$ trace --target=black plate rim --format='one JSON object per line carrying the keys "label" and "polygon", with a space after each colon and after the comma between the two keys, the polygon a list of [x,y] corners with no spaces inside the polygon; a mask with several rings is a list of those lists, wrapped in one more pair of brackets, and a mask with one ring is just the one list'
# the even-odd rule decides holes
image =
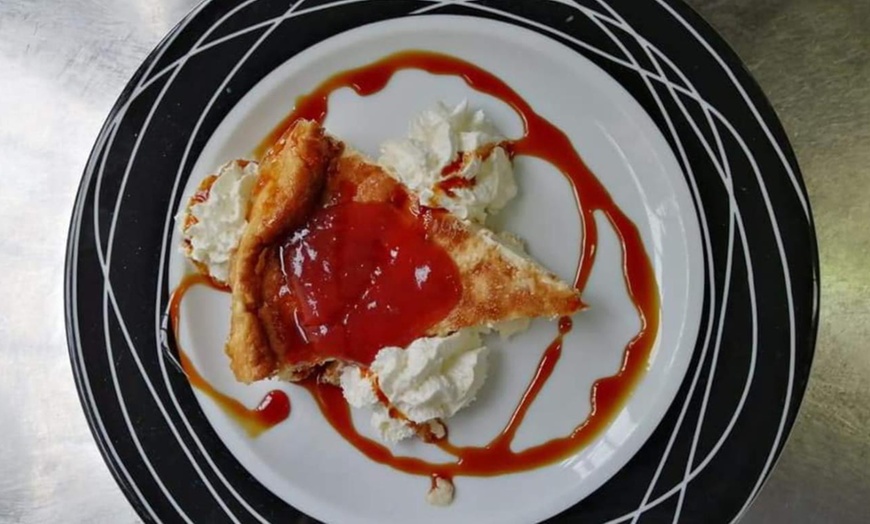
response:
{"label": "black plate rim", "polygon": [[[795,176],[796,188],[806,202],[809,237],[808,241],[810,269],[814,277],[812,285],[814,296],[810,325],[806,328],[807,342],[804,351],[811,364],[819,327],[820,275],[819,253],[811,205],[796,157],[775,109],[752,74],[729,44],[691,7],[678,0],[662,0],[667,4],[679,11],[707,42],[714,46],[717,53],[738,76],[739,83],[747,90],[748,97],[759,111],[759,117],[768,127],[773,139],[782,150],[782,154],[791,166]],[[64,297],[67,340],[77,390],[91,431],[100,452],[125,495],[143,518],[149,517],[130,488],[115,468],[113,459],[103,445],[92,415],[87,408],[82,379],[75,369],[80,363],[76,352],[78,347],[75,339],[71,303],[71,272],[76,254],[72,242],[79,207],[87,194],[87,166],[77,191],[69,228],[64,280]],[[110,130],[111,123],[129,98],[137,81],[143,77],[159,58],[158,53],[188,21],[194,18],[212,0],[203,0],[157,44],[131,78],[110,111],[89,156],[88,167],[97,160],[101,146]],[[781,452],[791,435],[791,430],[799,410],[806,385],[805,381],[802,386],[794,390],[792,401],[794,405],[787,427],[780,442],[773,461],[759,487],[763,485],[781,457]]]}

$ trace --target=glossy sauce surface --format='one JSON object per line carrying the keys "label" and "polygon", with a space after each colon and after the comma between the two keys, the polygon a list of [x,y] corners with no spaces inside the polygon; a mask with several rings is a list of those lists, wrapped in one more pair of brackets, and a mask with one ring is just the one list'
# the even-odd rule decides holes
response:
{"label": "glossy sauce surface", "polygon": [[284,244],[281,253],[288,292],[294,295],[297,316],[295,324],[303,339],[294,345],[293,358],[297,361],[315,360],[325,355],[369,366],[379,350],[385,347],[404,347],[445,317],[461,299],[461,281],[458,268],[448,253],[429,238],[420,216],[412,211],[402,197],[390,202],[340,202],[320,209]]}
{"label": "glossy sauce surface", "polygon": [[509,156],[511,154],[509,144],[489,144],[482,147],[473,152],[461,152],[449,163],[443,167],[440,174],[442,178],[435,186],[436,193],[442,193],[449,197],[454,197],[456,189],[470,189],[476,186],[477,178],[466,178],[460,175],[461,170],[465,167],[466,163],[471,161],[474,156],[481,162],[487,160],[496,147],[507,147]]}
{"label": "glossy sauce surface", "polygon": [[338,388],[309,380],[303,384],[313,395],[327,420],[346,440],[371,459],[408,473],[451,478],[458,475],[487,476],[532,469],[561,460],[575,453],[602,432],[621,408],[646,369],[659,326],[659,308],[657,283],[637,227],[615,204],[607,191],[584,163],[566,135],[550,122],[536,113],[527,102],[499,78],[472,64],[450,56],[424,51],[406,51],[389,56],[365,66],[340,73],[328,79],[312,92],[299,98],[293,111],[263,142],[257,151],[264,152],[283,131],[301,118],[323,121],[328,113],[328,97],[335,90],[348,86],[363,97],[382,90],[396,72],[405,69],[419,69],[434,74],[460,77],[473,89],[496,97],[510,105],[524,121],[525,134],[520,138],[503,144],[511,155],[530,155],[553,164],[571,183],[577,200],[582,226],[582,236],[578,240],[582,246],[574,285],[581,291],[587,283],[595,258],[598,234],[593,215],[597,210],[606,217],[621,242],[624,275],[629,294],[641,322],[641,328],[624,350],[622,369],[617,374],[596,381],[590,394],[592,412],[569,434],[517,452],[511,450],[510,445],[528,410],[551,375],[561,356],[563,336],[571,329],[570,318],[560,321],[558,335],[545,351],[531,381],[506,426],[488,445],[480,447],[457,447],[442,439],[438,446],[457,457],[455,462],[434,464],[416,458],[395,456],[388,448],[359,434],[353,424],[349,408]]}
{"label": "glossy sauce surface", "polygon": [[179,343],[180,305],[184,296],[193,286],[203,285],[219,291],[229,291],[226,287],[219,284],[209,277],[198,273],[193,273],[185,276],[170,298],[169,315],[181,365],[191,385],[210,397],[221,410],[237,422],[250,437],[255,437],[287,419],[291,410],[290,399],[285,392],[278,390],[269,391],[255,408],[248,408],[236,399],[229,396],[217,389],[204,378],[195,367]]}

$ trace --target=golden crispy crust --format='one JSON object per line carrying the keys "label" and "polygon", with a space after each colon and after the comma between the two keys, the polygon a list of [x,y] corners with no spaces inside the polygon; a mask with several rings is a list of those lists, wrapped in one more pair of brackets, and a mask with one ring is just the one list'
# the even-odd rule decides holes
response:
{"label": "golden crispy crust", "polygon": [[232,369],[238,380],[249,382],[274,375],[278,368],[278,358],[269,341],[269,322],[263,322],[261,311],[264,301],[263,287],[265,273],[275,256],[275,244],[304,221],[318,201],[327,173],[342,150],[341,144],[325,136],[322,127],[313,122],[301,122],[286,132],[266,154],[260,167],[260,176],[252,194],[248,222],[230,268],[229,283],[232,290],[231,331],[225,349],[230,359]]}
{"label": "golden crispy crust", "polygon": [[[294,298],[284,285],[278,246],[289,233],[301,225],[316,205],[320,205],[348,184],[356,186],[354,202],[386,202],[403,187],[380,167],[359,154],[345,149],[342,143],[325,135],[321,126],[303,120],[288,131],[266,155],[261,166],[260,180],[254,192],[249,220],[229,274],[233,297],[230,336],[225,348],[238,381],[248,382],[274,376],[289,380],[299,380],[324,367],[337,373],[341,363],[328,361],[292,363],[292,341],[283,340],[282,333],[295,332],[282,327],[293,325]],[[461,274],[462,295],[458,304],[445,318],[421,336],[445,335],[461,328],[528,317],[554,317],[573,314],[581,307],[578,292],[526,257],[514,253],[496,240],[490,231],[470,226],[447,212],[421,212],[429,238],[451,255]]]}

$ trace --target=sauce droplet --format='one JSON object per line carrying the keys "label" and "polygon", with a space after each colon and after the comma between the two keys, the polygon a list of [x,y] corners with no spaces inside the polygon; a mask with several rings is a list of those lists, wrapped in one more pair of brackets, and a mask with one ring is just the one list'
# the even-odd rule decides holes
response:
{"label": "sauce droplet", "polygon": [[291,410],[289,395],[279,389],[268,392],[255,408],[248,408],[236,399],[218,390],[201,375],[180,345],[178,336],[180,325],[180,305],[185,294],[195,285],[203,285],[219,291],[226,291],[226,288],[216,283],[209,277],[199,273],[186,275],[170,297],[169,314],[180,362],[190,384],[210,398],[226,414],[240,425],[250,437],[255,437],[287,419]]}

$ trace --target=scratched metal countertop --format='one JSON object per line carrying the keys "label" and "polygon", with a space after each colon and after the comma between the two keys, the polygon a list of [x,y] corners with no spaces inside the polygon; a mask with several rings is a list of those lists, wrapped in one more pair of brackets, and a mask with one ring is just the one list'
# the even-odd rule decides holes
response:
{"label": "scratched metal countertop", "polygon": [[[198,0],[0,0],[0,265],[0,448],[0,522],[135,522],[139,520],[109,474],[92,439],[76,394],[68,360],[63,314],[63,267],[67,229],[75,193],[91,146],[106,115],[127,81],[149,51]],[[688,0],[729,41],[765,90],[785,126],[800,162],[815,215],[821,253],[821,324],[812,375],[797,423],[773,475],[744,522],[846,523],[870,521],[870,304],[870,274],[866,263],[870,242],[870,0]]]}

